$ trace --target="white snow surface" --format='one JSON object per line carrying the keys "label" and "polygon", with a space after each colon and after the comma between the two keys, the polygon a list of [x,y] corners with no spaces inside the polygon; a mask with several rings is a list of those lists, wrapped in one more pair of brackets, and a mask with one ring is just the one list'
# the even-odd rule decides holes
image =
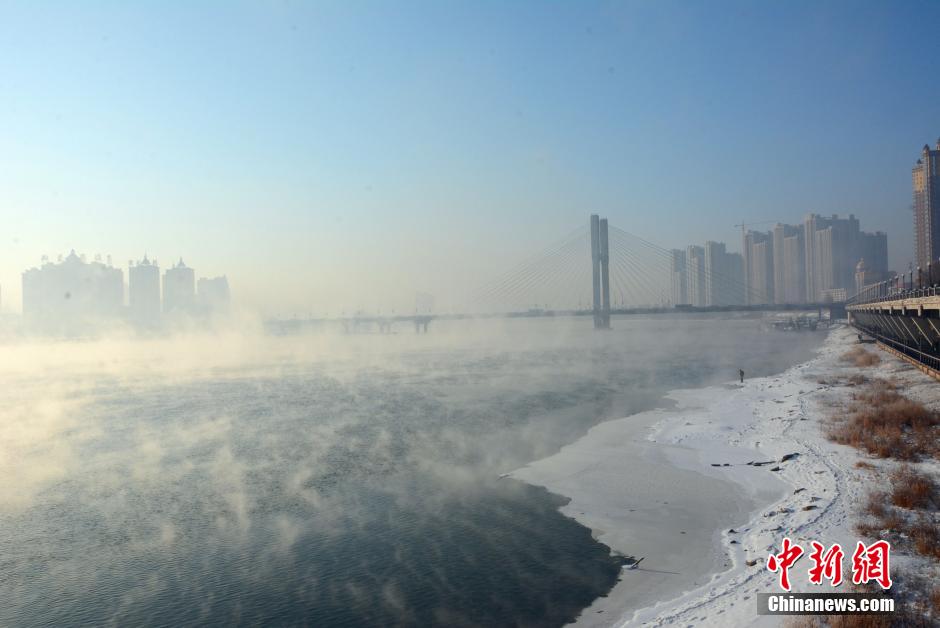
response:
{"label": "white snow surface", "polygon": [[[893,379],[902,384],[902,393],[936,407],[940,404],[940,385],[920,371],[869,344],[868,348],[882,357],[881,365],[861,369],[844,364],[839,358],[856,342],[855,330],[840,326],[830,332],[815,358],[775,376],[701,389],[674,391],[668,395],[677,406],[604,422],[558,453],[512,472],[511,476],[571,498],[561,511],[593,530],[596,537],[616,552],[645,559],[638,569],[626,569],[610,594],[595,601],[578,619],[577,625],[779,626],[785,617],[757,616],[757,593],[780,592],[777,575],[765,569],[767,555],[779,552],[784,536],[802,545],[808,556],[812,539],[829,546],[838,541],[848,555],[843,569],[850,576],[850,556],[859,538],[853,527],[873,485],[877,485],[894,463],[876,460],[852,448],[832,443],[825,438],[826,423],[851,395],[853,388],[846,377],[855,373]],[[830,587],[810,585],[806,571],[811,563],[804,557],[789,571],[794,591],[833,592]],[[892,572],[923,560],[892,553]],[[875,472],[854,467],[862,458],[878,467]],[[934,462],[918,465],[937,475],[939,466]],[[747,462],[775,462],[757,467]],[[799,454],[782,463],[785,454]]]}

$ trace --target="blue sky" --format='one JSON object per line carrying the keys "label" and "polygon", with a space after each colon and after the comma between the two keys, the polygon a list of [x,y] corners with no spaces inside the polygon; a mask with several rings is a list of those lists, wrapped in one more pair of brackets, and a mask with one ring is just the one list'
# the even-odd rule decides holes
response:
{"label": "blue sky", "polygon": [[112,255],[121,264],[148,251],[165,265],[181,255],[203,275],[229,274],[236,297],[269,313],[328,312],[357,307],[407,307],[417,289],[438,294],[483,281],[601,212],[614,224],[668,248],[716,238],[739,250],[739,221],[799,221],[806,211],[856,213],[865,229],[888,231],[891,264],[900,269],[911,259],[910,170],[921,146],[940,137],[938,2],[512,2],[353,2],[21,2],[0,2],[0,278],[6,311],[19,309],[19,272],[68,249]]}

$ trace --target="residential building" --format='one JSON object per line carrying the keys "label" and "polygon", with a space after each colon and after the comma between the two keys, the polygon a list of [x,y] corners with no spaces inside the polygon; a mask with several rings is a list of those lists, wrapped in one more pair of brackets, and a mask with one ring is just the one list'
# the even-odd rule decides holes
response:
{"label": "residential building", "polygon": [[670,251],[671,257],[670,269],[671,289],[671,301],[673,305],[684,305],[689,303],[688,297],[687,282],[686,252],[678,249],[674,249]]}
{"label": "residential building", "polygon": [[717,306],[734,305],[743,303],[743,262],[740,254],[729,254],[724,243],[709,241],[704,245],[705,275],[705,306]]}
{"label": "residential building", "polygon": [[860,259],[864,259],[866,270],[870,273],[875,273],[880,275],[888,273],[887,237],[884,232],[879,232],[871,233],[861,232],[860,234],[858,255]]}
{"label": "residential building", "polygon": [[56,333],[77,334],[85,333],[103,322],[119,318],[123,312],[124,298],[123,272],[98,258],[89,263],[72,249],[68,256],[56,263],[50,263],[45,257],[41,266],[27,270],[22,274],[23,314],[26,325],[34,329]]}
{"label": "residential building", "polygon": [[782,299],[781,303],[796,304],[806,302],[805,273],[805,254],[804,231],[801,226],[796,232],[782,239],[780,262],[783,270],[781,277],[783,284]]}
{"label": "residential building", "polygon": [[[850,292],[854,286],[854,269],[860,258],[861,236],[858,219],[852,214],[847,218],[840,218],[836,215],[824,217],[809,213],[804,221],[806,296],[807,302],[818,302],[822,300],[822,292],[840,288]],[[820,249],[821,244],[828,248]]]}
{"label": "residential building", "polygon": [[187,267],[181,257],[179,262],[167,270],[164,275],[164,285],[163,289],[164,303],[164,312],[171,313],[193,314],[196,308],[195,291],[195,274],[194,269]]}
{"label": "residential building", "polygon": [[694,245],[687,246],[686,256],[687,278],[686,282],[687,286],[687,292],[689,304],[699,307],[703,307],[706,303],[705,298],[706,291],[705,282],[705,251],[703,247]]}
{"label": "residential building", "polygon": [[751,245],[751,270],[749,279],[750,303],[756,305],[773,303],[774,293],[773,252],[773,237],[767,236],[759,241],[755,242]]}
{"label": "residential building", "polygon": [[815,231],[814,238],[815,247],[814,266],[814,284],[819,297],[825,291],[844,289],[847,293],[855,286],[854,275],[856,265],[860,257],[859,252],[860,233],[859,221],[851,214],[848,219],[841,219],[834,216],[827,220],[829,226]]}
{"label": "residential building", "polygon": [[773,303],[774,295],[773,246],[773,233],[749,231],[745,234],[743,244],[744,248],[746,299],[747,303],[752,305]]}
{"label": "residential building", "polygon": [[802,226],[796,226],[777,223],[773,230],[773,258],[774,280],[774,303],[782,304],[794,302],[787,299],[786,292],[786,288],[788,281],[787,275],[793,266],[784,263],[785,246],[784,239],[799,234],[802,230]]}
{"label": "residential building", "polygon": [[931,150],[928,145],[923,146],[921,155],[912,170],[915,249],[915,264],[925,270],[928,262],[936,261],[940,255],[940,164],[940,139],[938,139],[935,150]]}
{"label": "residential building", "polygon": [[145,254],[143,260],[129,263],[128,275],[129,281],[128,287],[129,311],[131,319],[134,323],[149,326],[159,324],[161,313],[161,296],[159,267],[155,260],[151,262]]}
{"label": "residential building", "polygon": [[199,278],[197,285],[197,298],[200,312],[211,316],[224,314],[229,312],[230,306],[230,292],[228,282],[225,276],[211,278]]}

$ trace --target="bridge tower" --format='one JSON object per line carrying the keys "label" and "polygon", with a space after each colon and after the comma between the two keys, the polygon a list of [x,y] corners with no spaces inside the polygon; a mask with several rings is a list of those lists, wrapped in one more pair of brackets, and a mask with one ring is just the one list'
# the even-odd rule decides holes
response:
{"label": "bridge tower", "polygon": [[609,329],[610,323],[609,255],[608,224],[607,218],[601,219],[594,213],[590,218],[591,230],[593,299],[593,308],[594,328],[599,329]]}

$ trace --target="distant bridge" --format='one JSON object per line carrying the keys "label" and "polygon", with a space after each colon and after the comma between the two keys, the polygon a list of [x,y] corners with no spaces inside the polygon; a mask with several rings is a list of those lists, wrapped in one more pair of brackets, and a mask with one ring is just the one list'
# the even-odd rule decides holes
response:
{"label": "distant bridge", "polygon": [[[765,296],[747,286],[738,275],[705,267],[704,262],[696,268],[697,281],[708,286],[708,305],[692,306],[672,303],[672,252],[609,224],[606,218],[592,215],[587,226],[576,229],[544,250],[504,273],[475,291],[469,292],[461,314],[450,314],[446,318],[493,316],[520,317],[563,316],[592,316],[594,328],[609,329],[612,315],[643,314],[649,315],[679,312],[777,311],[784,310],[829,312],[832,319],[845,317],[844,303],[764,304]],[[413,326],[416,332],[427,332],[430,322],[443,315],[417,311],[412,315],[383,315],[359,314],[332,319],[299,319],[269,322],[268,327],[276,334],[331,324],[338,325],[348,333],[391,332],[398,323]]]}
{"label": "distant bridge", "polygon": [[365,333],[376,332],[384,334],[392,332],[396,323],[404,323],[414,327],[415,333],[427,333],[430,322],[436,317],[430,314],[417,314],[413,315],[392,315],[388,316],[374,315],[358,315],[333,319],[325,318],[296,318],[284,320],[270,320],[265,322],[265,327],[268,332],[277,335],[287,335],[331,327],[337,327],[346,333]]}
{"label": "distant bridge", "polygon": [[609,328],[611,315],[687,312],[778,311],[783,310],[829,312],[830,318],[845,318],[844,304],[840,302],[777,304],[766,303],[767,298],[726,267],[720,270],[700,264],[695,271],[706,296],[696,300],[709,304],[696,306],[672,303],[672,252],[609,224],[607,219],[592,214],[589,227],[576,230],[551,247],[506,273],[477,293],[469,310],[508,311],[514,316],[541,315],[548,313],[575,315],[590,314],[597,329]]}

